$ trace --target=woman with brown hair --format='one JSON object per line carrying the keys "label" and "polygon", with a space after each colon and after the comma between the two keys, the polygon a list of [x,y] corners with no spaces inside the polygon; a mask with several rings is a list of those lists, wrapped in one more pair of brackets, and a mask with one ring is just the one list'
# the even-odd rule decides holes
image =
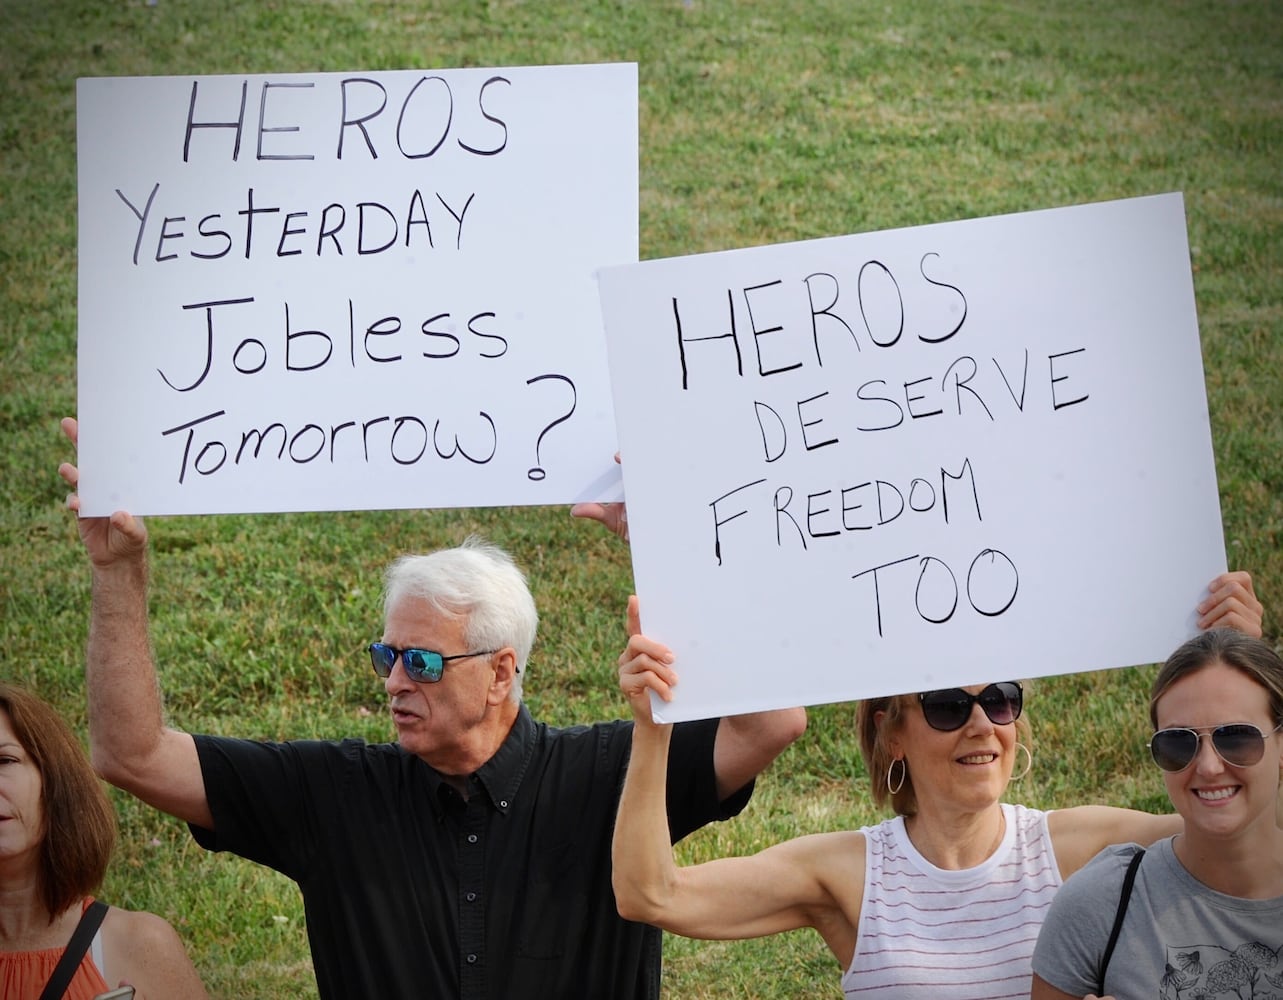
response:
{"label": "woman with brown hair", "polygon": [[[620,914],[688,937],[725,940],[758,937],[804,927],[816,928],[841,966],[845,996],[928,996],[936,1000],[1028,996],[1032,979],[1031,957],[1040,924],[1063,880],[1109,844],[1129,841],[1150,844],[1181,829],[1181,818],[1091,804],[1048,812],[1002,802],[1021,752],[1023,688],[1011,680],[869,700],[858,711],[861,746],[879,804],[889,799],[898,815],[872,827],[798,837],[749,856],[677,867],[663,816],[669,726],[652,721],[650,693],[667,700],[677,679],[672,651],[640,633],[635,598],[630,604],[630,643],[620,659],[620,683],[636,719],[632,755],[615,827],[613,883]],[[1201,627],[1232,625],[1259,636],[1262,610],[1246,572],[1218,576],[1199,610]]]}
{"label": "woman with brown hair", "polygon": [[1276,823],[1283,772],[1283,660],[1266,642],[1219,628],[1186,641],[1164,664],[1152,686],[1149,717],[1154,728],[1149,747],[1175,809],[1184,820],[1182,832],[1145,849],[1134,843],[1106,849],[1068,881],[1049,912],[1034,955],[1033,1000],[1058,1000],[1099,995],[1122,997],[1274,997],[1283,992],[1283,832]]}
{"label": "woman with brown hair", "polygon": [[[176,932],[162,917],[105,906],[92,899],[106,872],[117,830],[112,808],[80,744],[62,719],[45,702],[13,684],[0,683],[0,996],[8,1000],[38,1000],[67,952],[64,976],[71,975],[63,990],[50,995],[68,1000],[91,1000],[114,984],[134,986],[137,1000],[201,1000],[207,995]],[[84,924],[82,958],[69,945],[83,920],[101,922],[96,932]]]}

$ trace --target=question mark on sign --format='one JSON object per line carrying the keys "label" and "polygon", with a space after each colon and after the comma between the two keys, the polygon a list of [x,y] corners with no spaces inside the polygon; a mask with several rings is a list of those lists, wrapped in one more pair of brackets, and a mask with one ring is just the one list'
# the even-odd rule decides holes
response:
{"label": "question mark on sign", "polygon": [[566,412],[554,419],[543,428],[536,441],[535,450],[536,465],[528,470],[528,478],[533,481],[542,481],[546,476],[546,472],[540,465],[540,447],[545,436],[552,428],[568,419],[575,411],[577,404],[577,394],[575,386],[572,380],[566,376],[558,374],[546,374],[527,379],[527,385],[532,385],[537,382],[553,379],[562,381],[568,385],[571,393],[570,408]]}

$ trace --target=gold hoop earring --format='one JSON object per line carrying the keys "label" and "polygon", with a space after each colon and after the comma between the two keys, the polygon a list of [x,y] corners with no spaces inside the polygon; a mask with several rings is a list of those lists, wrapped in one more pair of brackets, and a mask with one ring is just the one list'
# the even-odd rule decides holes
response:
{"label": "gold hoop earring", "polygon": [[1032,767],[1032,753],[1029,747],[1021,742],[1017,741],[1016,746],[1019,749],[1024,750],[1027,756],[1027,764],[1024,770],[1017,775],[1013,775],[1012,780],[1019,780],[1026,776],[1030,771]]}
{"label": "gold hoop earring", "polygon": [[[898,794],[903,787],[907,776],[907,765],[903,758],[894,758],[888,768],[887,777],[887,784],[888,792],[892,795]],[[901,770],[898,783],[893,784],[892,777],[896,763],[901,764]]]}

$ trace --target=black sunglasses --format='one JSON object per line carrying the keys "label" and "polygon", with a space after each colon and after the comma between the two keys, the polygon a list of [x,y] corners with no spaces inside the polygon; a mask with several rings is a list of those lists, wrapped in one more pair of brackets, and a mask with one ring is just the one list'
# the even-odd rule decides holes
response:
{"label": "black sunglasses", "polygon": [[495,650],[489,650],[445,656],[438,652],[419,648],[398,649],[381,642],[372,642],[368,648],[374,672],[381,678],[389,677],[399,656],[407,676],[413,681],[423,683],[436,683],[442,679],[445,663],[456,660],[494,654]]}
{"label": "black sunglasses", "polygon": [[[1240,767],[1248,767],[1256,764],[1263,758],[1265,749],[1265,734],[1254,724],[1234,723],[1198,729],[1180,727],[1163,729],[1154,733],[1148,745],[1154,760],[1163,771],[1179,772],[1190,766],[1198,755],[1202,737],[1209,734],[1214,751],[1225,763]],[[1270,732],[1280,732],[1282,725]]]}
{"label": "black sunglasses", "polygon": [[960,688],[943,689],[920,693],[918,697],[925,721],[935,730],[947,732],[961,728],[970,717],[973,705],[979,703],[986,717],[995,725],[1013,724],[1021,714],[1023,706],[1023,688],[1018,682],[990,683],[977,694],[971,694]]}

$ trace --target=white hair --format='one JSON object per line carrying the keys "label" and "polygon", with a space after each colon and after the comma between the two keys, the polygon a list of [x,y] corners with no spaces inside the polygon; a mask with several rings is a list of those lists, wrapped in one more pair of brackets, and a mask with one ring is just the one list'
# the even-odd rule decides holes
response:
{"label": "white hair", "polygon": [[406,597],[424,599],[438,612],[465,619],[464,637],[470,649],[498,649],[510,646],[516,651],[518,672],[514,677],[509,698],[520,703],[528,657],[536,636],[538,615],[524,575],[507,552],[473,534],[461,546],[427,554],[405,555],[392,562],[385,575],[384,602],[385,616]]}

